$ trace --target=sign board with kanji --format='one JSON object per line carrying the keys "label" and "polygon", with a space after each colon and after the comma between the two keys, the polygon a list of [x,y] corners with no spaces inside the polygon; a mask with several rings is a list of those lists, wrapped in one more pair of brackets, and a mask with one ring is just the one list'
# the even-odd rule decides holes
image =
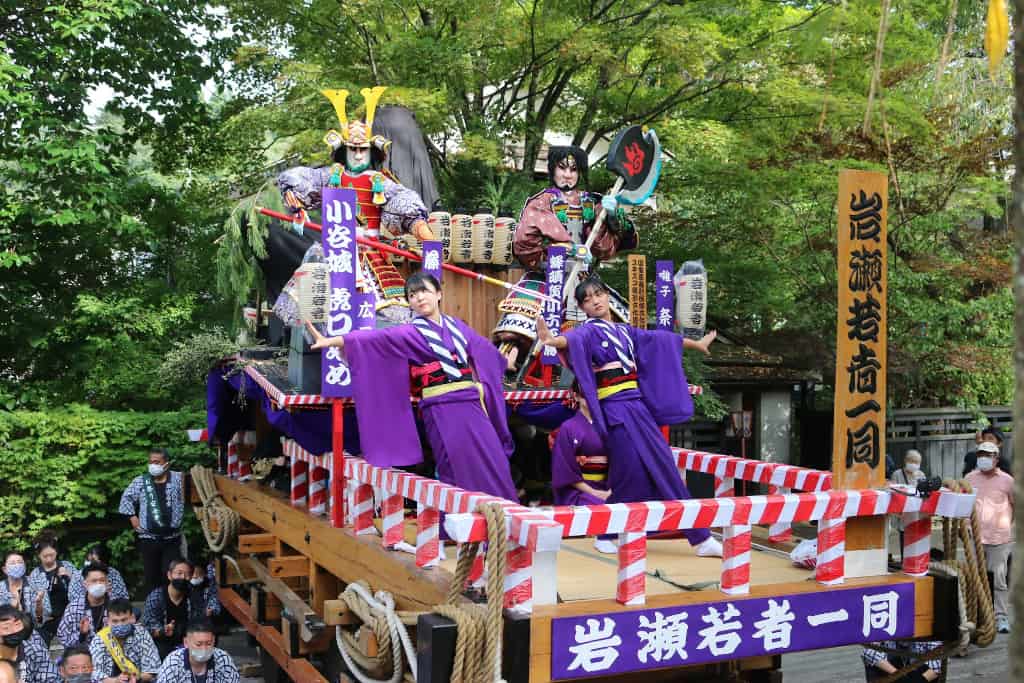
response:
{"label": "sign board with kanji", "polygon": [[631,254],[627,256],[628,278],[628,296],[630,315],[630,324],[641,329],[647,329],[647,294],[646,255]]}
{"label": "sign board with kanji", "polygon": [[838,225],[838,300],[833,453],[833,480],[835,488],[860,489],[882,486],[885,481],[885,437],[887,334],[887,175],[878,172],[843,170],[839,176]]}
{"label": "sign board with kanji", "polygon": [[[667,595],[660,598],[676,598],[685,604],[650,605],[642,609],[612,611],[551,618],[550,623],[550,680],[567,680],[679,666],[709,663],[875,641],[915,637],[918,585],[912,580],[837,589],[783,590],[773,594],[734,599],[725,596],[705,602],[684,602],[691,596]],[[794,588],[794,584],[782,584],[786,588]]]}
{"label": "sign board with kanji", "polygon": [[[322,191],[322,210],[323,224],[321,236],[325,262],[329,276],[330,295],[325,335],[334,337],[347,334],[354,329],[358,312],[355,306],[357,260],[356,233],[357,197],[355,189],[326,187]],[[351,396],[352,391],[350,370],[339,349],[333,346],[322,350],[322,382],[321,395],[334,398]]]}

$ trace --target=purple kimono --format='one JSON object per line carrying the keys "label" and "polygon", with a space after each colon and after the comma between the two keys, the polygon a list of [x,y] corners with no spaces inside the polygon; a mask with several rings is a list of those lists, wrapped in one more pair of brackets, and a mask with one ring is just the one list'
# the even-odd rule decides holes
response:
{"label": "purple kimono", "polygon": [[[453,323],[466,339],[468,356],[475,380],[483,386],[483,402],[477,388],[462,389],[422,400],[420,406],[428,439],[436,462],[438,479],[467,490],[481,492],[515,501],[517,497],[508,462],[514,443],[507,425],[502,383],[506,361],[492,344],[460,320],[452,318]],[[417,328],[408,324],[390,328],[352,332],[345,336],[345,351],[352,373],[355,404],[364,459],[379,467],[412,465],[423,461],[423,456],[410,399],[410,365],[425,365],[438,359]],[[448,347],[453,348],[452,335],[446,327],[427,321]]]}
{"label": "purple kimono", "polygon": [[[609,458],[608,484],[612,491],[607,503],[691,499],[670,449],[658,425],[684,422],[693,415],[693,406],[682,365],[682,339],[672,332],[643,330],[624,324],[600,324],[592,318],[566,334],[570,364],[590,409],[594,427],[602,439]],[[624,352],[635,364],[639,389],[626,389],[598,401],[595,369],[622,360]],[[707,528],[683,532],[692,545],[697,545],[711,536]],[[619,345],[610,340],[604,330],[614,329]]]}
{"label": "purple kimono", "polygon": [[[556,436],[552,450],[552,486],[555,505],[602,505],[605,501],[578,489],[573,485],[585,480],[577,456],[596,456],[604,454],[604,447],[599,436],[590,422],[582,413],[579,412],[562,424]],[[607,490],[607,482],[587,481],[594,489]]]}

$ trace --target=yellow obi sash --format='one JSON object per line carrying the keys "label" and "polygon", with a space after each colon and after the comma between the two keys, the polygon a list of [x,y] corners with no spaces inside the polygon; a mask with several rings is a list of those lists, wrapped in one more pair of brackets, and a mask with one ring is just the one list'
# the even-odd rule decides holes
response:
{"label": "yellow obi sash", "polygon": [[123,673],[136,676],[142,675],[140,669],[127,657],[121,644],[112,634],[109,627],[105,627],[97,632],[97,636],[99,637],[113,661]]}

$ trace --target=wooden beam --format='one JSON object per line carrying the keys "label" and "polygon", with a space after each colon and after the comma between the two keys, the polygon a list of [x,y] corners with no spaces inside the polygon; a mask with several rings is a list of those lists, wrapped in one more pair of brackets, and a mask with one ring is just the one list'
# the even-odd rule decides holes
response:
{"label": "wooden beam", "polygon": [[310,573],[309,577],[310,603],[314,610],[326,617],[324,606],[325,602],[336,598],[340,593],[341,585],[337,578],[311,560],[309,564]]}
{"label": "wooden beam", "polygon": [[238,536],[239,554],[244,555],[266,553],[270,553],[275,551],[277,540],[273,533],[258,533],[254,534],[243,534]]}
{"label": "wooden beam", "polygon": [[309,559],[300,555],[295,556],[268,558],[267,563],[267,567],[271,575],[276,578],[301,577],[305,577],[309,575],[310,567]]}
{"label": "wooden beam", "polygon": [[288,656],[284,649],[282,635],[271,627],[258,625],[250,618],[248,605],[243,598],[230,588],[220,589],[218,596],[222,604],[247,631],[256,638],[261,645],[293,680],[309,683],[329,683],[307,659],[294,659]]}
{"label": "wooden beam", "polygon": [[397,610],[422,611],[445,602],[452,575],[442,568],[419,569],[412,555],[384,550],[379,538],[357,537],[348,529],[333,529],[327,520],[309,515],[305,510],[292,507],[285,494],[251,483],[240,482],[218,475],[216,479],[218,489],[227,504],[238,512],[245,519],[268,531],[342,581],[350,582],[369,577],[373,589],[388,591],[394,595]]}
{"label": "wooden beam", "polygon": [[325,600],[323,604],[323,616],[325,624],[329,626],[334,626],[341,625],[345,626],[354,625],[360,623],[359,618],[348,607],[346,601],[339,599],[334,600]]}
{"label": "wooden beam", "polygon": [[280,579],[273,577],[266,568],[257,562],[253,562],[252,566],[255,572],[260,576],[266,590],[275,595],[294,618],[299,628],[302,640],[308,642],[313,640],[322,630],[324,625],[321,619],[311,607],[286,584]]}

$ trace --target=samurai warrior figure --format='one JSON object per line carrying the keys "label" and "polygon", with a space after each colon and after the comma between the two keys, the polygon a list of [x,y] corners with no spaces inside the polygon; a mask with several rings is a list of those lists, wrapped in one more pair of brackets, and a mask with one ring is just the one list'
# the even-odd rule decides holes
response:
{"label": "samurai warrior figure", "polygon": [[[556,243],[571,246],[576,258],[598,261],[612,258],[620,251],[637,248],[638,240],[634,226],[613,195],[603,196],[581,189],[587,180],[588,160],[586,151],[576,146],[552,146],[548,154],[548,176],[552,186],[527,199],[519,218],[513,240],[514,254],[528,271],[520,285],[544,289],[543,262],[548,246]],[[514,347],[519,350],[518,358],[524,361],[526,351],[536,337],[535,319],[541,303],[536,299],[520,296],[513,292],[498,306],[503,315],[493,333],[494,341],[507,353]],[[599,212],[603,208],[607,213],[602,230],[593,243],[589,254],[581,253]],[[585,318],[578,310],[570,296],[562,319],[571,325]],[[621,320],[629,320],[625,302],[613,295],[613,313]],[[586,273],[584,268],[575,282],[565,282],[564,289],[571,292]]]}
{"label": "samurai warrior figure", "polygon": [[[384,229],[392,236],[410,234],[420,241],[434,238],[427,224],[427,208],[417,192],[403,185],[384,167],[392,142],[373,130],[378,101],[386,88],[379,86],[360,90],[366,102],[366,121],[348,121],[346,110],[347,90],[326,90],[322,93],[332,102],[340,123],[340,130],[330,130],[323,139],[331,150],[333,164],[327,167],[293,167],[281,173],[277,180],[285,204],[295,213],[319,207],[322,187],[353,188],[357,194],[359,235],[379,240]],[[404,296],[404,279],[384,254],[374,249],[360,246],[360,285],[376,294],[378,315],[392,322],[404,322],[410,315]]]}

